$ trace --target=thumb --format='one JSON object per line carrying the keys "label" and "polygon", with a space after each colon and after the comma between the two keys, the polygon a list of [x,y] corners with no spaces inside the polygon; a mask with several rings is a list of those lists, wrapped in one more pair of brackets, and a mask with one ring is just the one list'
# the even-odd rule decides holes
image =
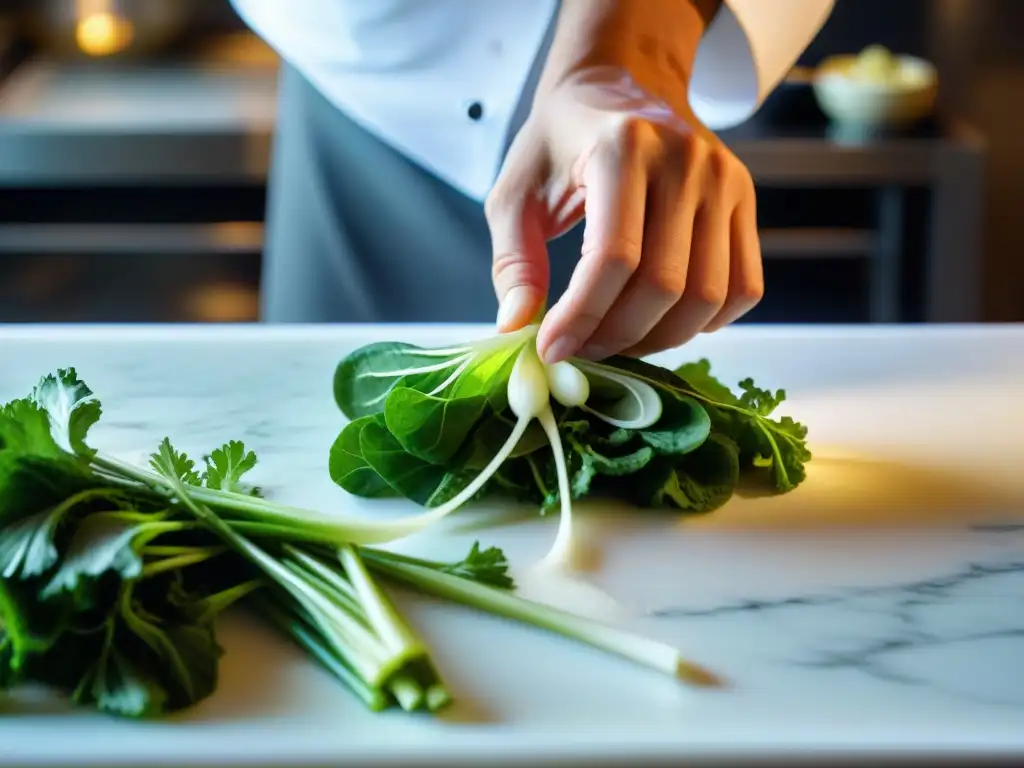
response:
{"label": "thumb", "polygon": [[526,184],[517,184],[510,177],[500,180],[488,198],[485,209],[492,242],[492,279],[499,304],[498,331],[503,333],[516,330],[530,323],[545,304],[549,286],[549,266],[544,221],[546,216],[544,202],[532,192],[533,178]]}

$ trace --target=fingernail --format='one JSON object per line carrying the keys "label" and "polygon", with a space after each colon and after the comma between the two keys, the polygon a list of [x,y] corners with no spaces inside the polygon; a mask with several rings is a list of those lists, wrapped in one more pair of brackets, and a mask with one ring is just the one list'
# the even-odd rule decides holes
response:
{"label": "fingernail", "polygon": [[532,294],[528,288],[519,287],[511,290],[500,304],[497,322],[499,329],[506,329],[513,325],[519,317],[529,310],[529,305]]}
{"label": "fingernail", "polygon": [[592,345],[588,344],[580,351],[579,356],[586,359],[596,361],[601,361],[611,356],[609,349],[600,345]]}
{"label": "fingernail", "polygon": [[556,339],[546,350],[543,355],[543,360],[548,364],[552,364],[563,361],[574,354],[578,347],[579,342],[572,336],[566,335]]}

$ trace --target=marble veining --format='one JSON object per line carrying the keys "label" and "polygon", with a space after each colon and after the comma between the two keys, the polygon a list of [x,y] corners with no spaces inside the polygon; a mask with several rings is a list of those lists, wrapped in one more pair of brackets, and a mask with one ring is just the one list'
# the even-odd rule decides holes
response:
{"label": "marble veining", "polygon": [[[1024,756],[1024,484],[1018,472],[1024,458],[1024,417],[1016,395],[1024,389],[1024,332],[963,330],[734,330],[695,341],[688,356],[709,355],[727,381],[747,375],[790,391],[793,411],[833,445],[919,457],[940,467],[981,466],[999,493],[965,504],[876,514],[865,522],[857,513],[856,488],[822,487],[812,465],[807,491],[772,507],[744,499],[709,517],[684,521],[668,515],[622,514],[600,532],[608,566],[599,578],[610,591],[649,610],[622,623],[679,645],[692,658],[724,674],[725,690],[678,693],[669,683],[536,632],[520,631],[426,601],[402,601],[438,650],[438,661],[466,699],[483,702],[488,718],[446,727],[364,714],[338,686],[280,647],[260,645],[251,632],[229,635],[224,690],[189,721],[170,730],[67,716],[80,725],[76,746],[97,760],[209,753],[208,731],[261,724],[259,739],[234,741],[233,748],[259,758],[331,754],[376,755],[422,738],[442,750],[459,743],[500,745],[503,750],[545,749],[556,727],[561,743],[617,745],[638,757],[656,748],[681,757],[693,750],[788,744],[854,750],[874,745],[982,753],[999,748]],[[336,361],[359,344],[391,337],[441,345],[488,332],[484,329],[432,328],[307,329],[0,329],[0,401],[24,394],[41,374],[74,365],[105,404],[92,442],[127,459],[143,462],[164,435],[197,457],[231,438],[242,439],[261,456],[252,480],[277,500],[322,510],[367,508],[340,493],[327,476],[328,449],[344,421],[331,400],[331,379]],[[474,538],[501,545],[515,564],[530,563],[549,546],[555,520],[513,519],[474,530],[463,514],[436,537],[437,545],[456,555]],[[50,721],[27,717],[0,721],[0,736],[26,765],[40,759]],[[252,653],[283,659],[280,683],[242,696]],[[911,394],[928,385],[929,407],[956,420],[915,415]],[[985,441],[964,433],[962,424],[987,431]],[[849,491],[851,509],[827,502]]]}
{"label": "marble veining", "polygon": [[[947,696],[962,697],[982,703],[1024,708],[1024,526],[1010,523],[969,526],[967,530],[976,534],[1006,536],[1006,551],[995,550],[989,558],[960,563],[929,577],[877,586],[844,588],[820,592],[809,592],[772,599],[750,599],[702,608],[672,606],[654,610],[654,616],[675,621],[712,621],[731,614],[747,617],[755,626],[767,613],[793,614],[808,631],[791,654],[777,659],[778,663],[795,665],[810,670],[853,670],[884,683],[924,687]],[[971,674],[970,667],[995,659],[1004,659],[1010,665],[997,671],[1002,680],[997,686],[989,676]],[[837,623],[858,624],[858,632],[836,632]],[[965,673],[949,675],[956,665]],[[810,629],[815,625],[828,632],[820,633]]]}

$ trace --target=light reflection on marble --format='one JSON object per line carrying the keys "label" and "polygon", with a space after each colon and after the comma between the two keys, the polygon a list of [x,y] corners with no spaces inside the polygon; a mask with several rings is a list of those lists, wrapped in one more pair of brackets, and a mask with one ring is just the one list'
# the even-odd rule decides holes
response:
{"label": "light reflection on marble", "polygon": [[[367,715],[335,684],[286,646],[243,621],[225,628],[226,656],[222,692],[174,727],[116,723],[76,713],[63,724],[78,753],[104,759],[230,754],[300,762],[324,755],[394,758],[424,742],[456,762],[487,750],[542,756],[570,742],[575,755],[624,753],[632,758],[728,753],[738,750],[875,749],[1024,753],[1024,408],[1024,332],[1009,330],[733,329],[695,342],[685,356],[709,355],[727,382],[749,375],[791,393],[789,412],[809,423],[817,457],[805,486],[787,497],[737,499],[717,514],[690,519],[587,505],[581,516],[606,556],[597,584],[636,610],[625,625],[679,645],[689,657],[721,674],[728,685],[714,694],[684,690],[623,664],[533,631],[516,628],[403,594],[399,601],[424,633],[461,703],[443,723]],[[485,333],[484,328],[297,329],[0,329],[0,401],[22,394],[46,371],[73,365],[104,401],[104,416],[92,442],[125,458],[142,461],[166,433],[179,447],[198,455],[231,438],[242,439],[261,456],[254,480],[276,499],[321,510],[409,511],[400,505],[353,502],[332,485],[326,472],[328,449],[343,421],[330,396],[335,362],[356,345],[388,337],[438,345]],[[555,521],[491,505],[455,516],[438,529],[401,545],[455,558],[475,539],[502,546],[517,567],[534,562],[551,542]],[[0,738],[24,763],[72,754],[38,738],[55,724],[43,716],[0,720]],[[209,733],[254,733],[260,734],[219,748]]]}

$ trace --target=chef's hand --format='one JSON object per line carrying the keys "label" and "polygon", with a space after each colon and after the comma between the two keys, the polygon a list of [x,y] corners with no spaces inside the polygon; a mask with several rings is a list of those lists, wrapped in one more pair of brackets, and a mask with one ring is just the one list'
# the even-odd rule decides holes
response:
{"label": "chef's hand", "polygon": [[[529,118],[515,140],[485,207],[493,243],[493,278],[500,303],[499,330],[513,330],[530,322],[547,298],[549,274],[546,243],[586,218],[582,255],[565,294],[547,313],[538,336],[539,353],[550,363],[574,355],[597,359],[620,353],[641,356],[681,345],[699,333],[713,331],[739,318],[761,300],[764,284],[756,224],[754,187],[747,168],[693,116],[687,102],[687,73],[707,19],[699,14],[701,0],[565,0],[554,45]],[[616,34],[632,45],[605,43],[600,36]],[[596,7],[607,15],[595,19]]]}

